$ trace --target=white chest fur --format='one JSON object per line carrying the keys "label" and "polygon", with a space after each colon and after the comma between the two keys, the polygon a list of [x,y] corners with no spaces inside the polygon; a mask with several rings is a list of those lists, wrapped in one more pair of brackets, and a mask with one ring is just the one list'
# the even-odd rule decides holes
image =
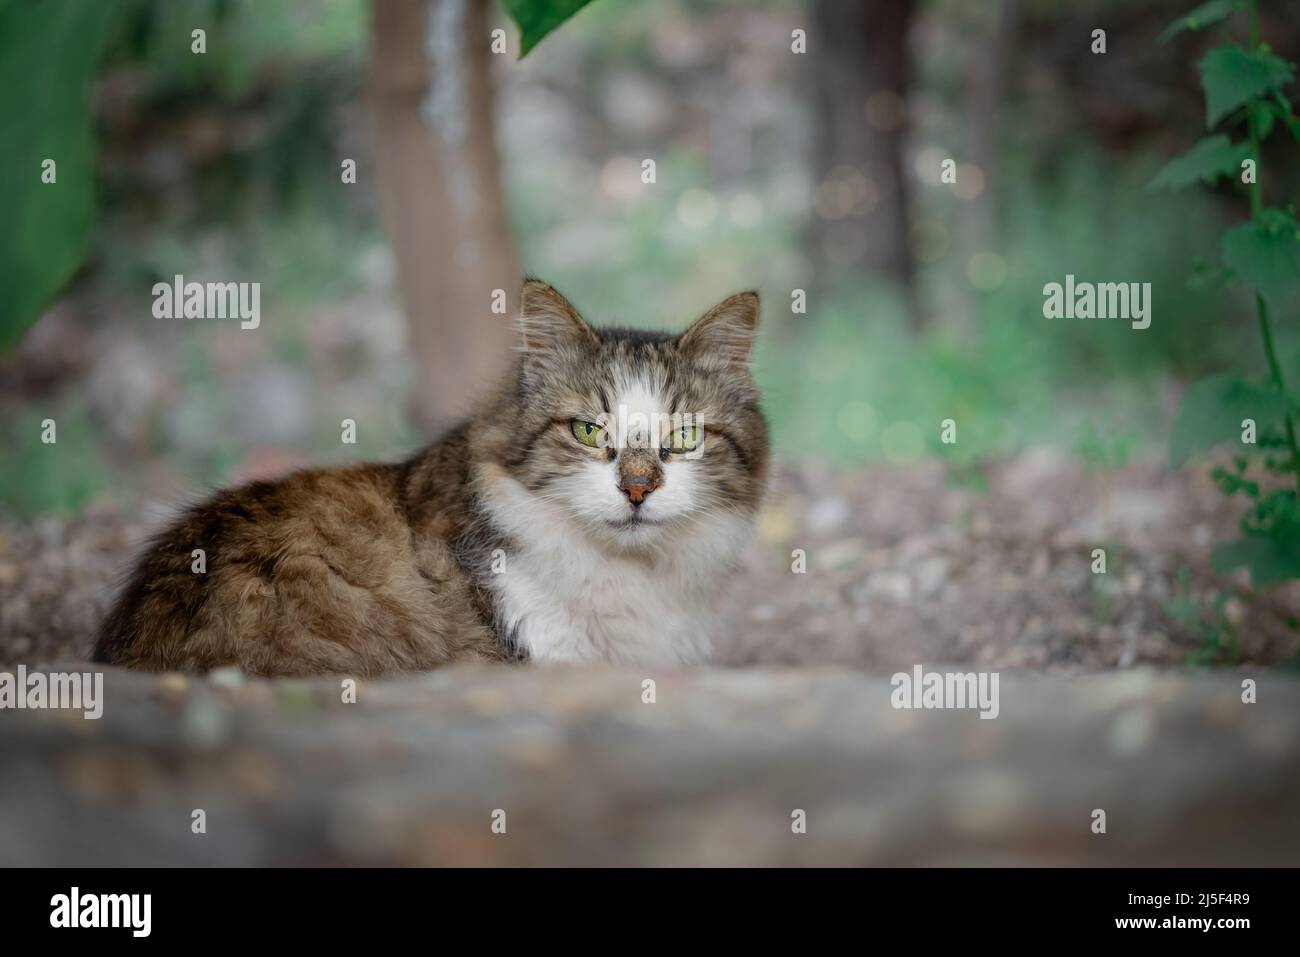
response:
{"label": "white chest fur", "polygon": [[701,517],[645,554],[619,556],[602,549],[544,507],[514,508],[488,508],[518,544],[491,581],[503,630],[514,634],[522,651],[537,662],[601,662],[655,666],[697,663],[706,659],[711,649],[714,606],[729,569],[749,539],[750,523],[730,514]]}

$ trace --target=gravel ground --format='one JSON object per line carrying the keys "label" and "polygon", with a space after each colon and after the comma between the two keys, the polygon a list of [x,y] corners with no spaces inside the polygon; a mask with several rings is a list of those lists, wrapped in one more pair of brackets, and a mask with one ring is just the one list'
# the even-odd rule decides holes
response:
{"label": "gravel ground", "polygon": [[[1088,472],[1074,459],[1040,448],[988,469],[985,492],[950,486],[938,462],[910,468],[838,472],[822,468],[783,468],[776,476],[756,543],[728,593],[715,663],[722,665],[837,665],[891,671],[920,661],[1082,672],[1137,665],[1182,666],[1192,660],[1216,658],[1214,664],[1259,667],[1295,658],[1300,649],[1300,591],[1295,585],[1254,592],[1240,580],[1218,580],[1207,566],[1210,543],[1233,536],[1241,505],[1224,499],[1202,474],[1141,464],[1110,472]],[[159,521],[96,509],[69,520],[49,518],[28,526],[0,518],[0,664],[86,657],[97,623],[139,543]],[[1198,620],[1181,620],[1172,610],[1189,599],[1204,609]],[[1233,593],[1213,629],[1212,598],[1220,588]],[[1106,548],[1107,574],[1092,574],[1092,549]],[[792,573],[795,548],[806,554],[806,573]]]}

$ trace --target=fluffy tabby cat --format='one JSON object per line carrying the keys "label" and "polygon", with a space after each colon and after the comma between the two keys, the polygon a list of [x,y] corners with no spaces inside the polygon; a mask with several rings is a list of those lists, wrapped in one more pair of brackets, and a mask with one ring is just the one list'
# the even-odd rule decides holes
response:
{"label": "fluffy tabby cat", "polygon": [[[520,356],[512,372],[467,421],[406,462],[315,469],[227,490],[190,509],[149,547],[99,633],[94,660],[150,670],[205,670],[230,664],[260,675],[346,674],[364,676],[428,669],[461,660],[600,661],[656,665],[698,662],[708,655],[710,611],[726,575],[748,540],[769,464],[766,425],[747,363],[758,322],[758,295],[743,292],[721,302],[680,335],[594,328],[550,285],[529,279],[522,289]],[[192,571],[192,551],[206,553],[206,573]]]}

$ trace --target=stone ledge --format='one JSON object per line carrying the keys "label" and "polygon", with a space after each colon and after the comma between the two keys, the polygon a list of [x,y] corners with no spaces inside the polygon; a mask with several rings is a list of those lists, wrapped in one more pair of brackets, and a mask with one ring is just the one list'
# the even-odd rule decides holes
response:
{"label": "stone ledge", "polygon": [[[1135,671],[1068,677],[1002,671],[999,718],[981,721],[976,712],[893,710],[889,677],[838,669],[641,671],[595,668],[470,667],[358,686],[356,704],[343,704],[338,680],[268,681],[221,673],[205,678],[106,671],[104,717],[94,722],[72,712],[0,711],[0,865],[121,865],[468,864],[1297,865],[1300,855],[1300,683],[1283,675],[1258,677],[1258,704],[1240,703],[1240,674]],[[190,833],[194,808],[206,811],[207,834]],[[1090,831],[1094,808],[1106,810],[1107,834]],[[656,679],[656,704],[641,703],[644,678]],[[806,811],[807,833],[791,833],[791,813]],[[506,835],[490,829],[495,809],[506,811]]]}

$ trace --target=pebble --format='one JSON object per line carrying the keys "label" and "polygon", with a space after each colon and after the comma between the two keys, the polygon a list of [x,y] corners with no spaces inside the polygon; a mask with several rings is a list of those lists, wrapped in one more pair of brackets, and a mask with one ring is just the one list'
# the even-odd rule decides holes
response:
{"label": "pebble", "polygon": [[189,687],[189,680],[185,674],[172,672],[163,674],[158,680],[158,690],[165,700],[177,701],[183,698]]}
{"label": "pebble", "polygon": [[917,565],[916,576],[919,590],[923,596],[932,597],[942,592],[947,582],[949,561],[942,557],[936,557],[923,560]]}
{"label": "pebble", "polygon": [[852,509],[848,502],[839,496],[829,496],[813,503],[808,509],[806,515],[806,524],[810,531],[820,534],[840,530],[852,515]]}
{"label": "pebble", "polygon": [[222,744],[228,736],[230,728],[229,717],[222,703],[210,693],[199,693],[188,696],[180,721],[181,737],[187,746],[200,750],[210,750]]}
{"label": "pebble", "polygon": [[905,572],[881,572],[871,576],[867,583],[871,592],[887,597],[900,602],[905,602],[911,599],[913,588],[912,579]]}
{"label": "pebble", "polygon": [[208,675],[208,681],[215,687],[229,690],[241,687],[246,682],[243,672],[237,666],[228,666],[211,670]]}

